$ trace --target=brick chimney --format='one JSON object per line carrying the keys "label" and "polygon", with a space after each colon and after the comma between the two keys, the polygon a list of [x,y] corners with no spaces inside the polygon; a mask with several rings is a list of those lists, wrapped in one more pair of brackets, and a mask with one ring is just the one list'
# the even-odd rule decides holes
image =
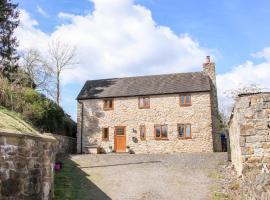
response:
{"label": "brick chimney", "polygon": [[206,56],[206,61],[203,65],[203,72],[209,76],[210,80],[211,91],[210,94],[211,107],[212,119],[212,127],[213,145],[213,149],[215,152],[219,152],[222,151],[221,148],[221,139],[220,137],[218,123],[219,125],[218,114],[218,100],[217,93],[216,82],[215,63],[213,62],[211,62],[210,56]]}
{"label": "brick chimney", "polygon": [[215,67],[215,63],[213,62],[211,62],[210,56],[206,56],[206,61],[203,65],[203,72],[204,72],[209,76],[211,80],[213,85],[216,87],[216,78]]}

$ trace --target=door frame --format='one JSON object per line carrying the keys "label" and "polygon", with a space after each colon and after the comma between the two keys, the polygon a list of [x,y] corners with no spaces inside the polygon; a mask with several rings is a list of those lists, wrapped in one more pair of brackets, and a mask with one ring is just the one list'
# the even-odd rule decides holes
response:
{"label": "door frame", "polygon": [[[124,133],[123,138],[124,136],[125,146],[126,146],[126,126],[115,126],[114,129],[114,151],[117,152],[117,141],[116,143],[117,139],[116,130],[118,128],[124,128]],[[121,151],[118,153],[123,153]],[[127,150],[123,151],[126,152],[126,151]],[[126,147],[124,148],[126,149]]]}

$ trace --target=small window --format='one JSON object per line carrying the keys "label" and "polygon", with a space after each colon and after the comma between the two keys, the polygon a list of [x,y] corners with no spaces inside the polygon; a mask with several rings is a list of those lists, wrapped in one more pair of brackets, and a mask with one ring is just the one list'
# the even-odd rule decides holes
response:
{"label": "small window", "polygon": [[168,134],[167,125],[155,125],[155,131],[154,135],[155,133],[155,138],[158,139],[168,139]]}
{"label": "small window", "polygon": [[141,140],[145,140],[146,138],[146,129],[144,125],[141,125],[140,128],[140,138]]}
{"label": "small window", "polygon": [[178,137],[182,139],[190,139],[192,136],[191,129],[191,125],[189,124],[179,124],[178,127]]}
{"label": "small window", "polygon": [[114,105],[114,103],[113,99],[105,99],[104,101],[104,105],[103,106],[104,110],[112,110]]}
{"label": "small window", "polygon": [[180,106],[191,106],[191,95],[189,94],[185,94],[187,95],[180,95]]}
{"label": "small window", "polygon": [[116,135],[119,135],[117,136],[121,135],[125,135],[125,128],[123,127],[116,127],[115,131]]}
{"label": "small window", "polygon": [[107,141],[109,140],[109,128],[103,128],[102,131],[102,140]]}
{"label": "small window", "polygon": [[139,97],[138,102],[139,100],[138,105],[139,103],[139,108],[141,109],[150,108],[150,97]]}

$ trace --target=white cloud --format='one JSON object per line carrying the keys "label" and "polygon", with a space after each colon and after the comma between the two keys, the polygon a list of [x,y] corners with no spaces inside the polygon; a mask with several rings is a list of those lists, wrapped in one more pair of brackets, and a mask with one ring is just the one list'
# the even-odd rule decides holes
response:
{"label": "white cloud", "polygon": [[41,14],[43,16],[47,18],[49,17],[49,16],[46,11],[45,11],[39,6],[37,6],[37,12]]}
{"label": "white cloud", "polygon": [[44,50],[49,39],[57,37],[66,42],[77,47],[77,59],[80,63],[77,67],[72,70],[66,71],[62,77],[64,84],[75,82],[83,82],[87,79],[147,74],[167,73],[189,71],[196,71],[201,70],[201,66],[206,54],[210,51],[203,48],[187,34],[176,35],[169,27],[158,25],[153,19],[151,15],[151,11],[142,6],[134,4],[132,0],[91,0],[94,4],[95,8],[93,12],[86,15],[75,15],[67,13],[59,13],[58,17],[63,20],[63,24],[59,25],[54,32],[49,35],[44,33],[37,27],[38,23],[30,17],[26,11],[23,11],[21,17],[22,26],[18,30],[18,36],[21,45],[21,49],[32,47]]}
{"label": "white cloud", "polygon": [[232,106],[233,101],[231,98],[224,94],[227,91],[235,89],[254,84],[258,86],[264,90],[270,91],[270,58],[270,48],[268,47],[259,52],[252,54],[256,57],[262,58],[265,60],[258,64],[255,64],[251,61],[247,61],[240,65],[235,67],[230,71],[226,73],[217,76],[217,83],[219,100],[223,107],[228,108]]}
{"label": "white cloud", "polygon": [[15,34],[17,37],[19,41],[19,50],[23,50],[31,48],[38,48],[39,50],[43,50],[47,48],[47,44],[49,40],[50,36],[49,36],[37,28],[38,26],[38,22],[30,17],[29,13],[24,10],[20,10],[20,26],[15,30]]}

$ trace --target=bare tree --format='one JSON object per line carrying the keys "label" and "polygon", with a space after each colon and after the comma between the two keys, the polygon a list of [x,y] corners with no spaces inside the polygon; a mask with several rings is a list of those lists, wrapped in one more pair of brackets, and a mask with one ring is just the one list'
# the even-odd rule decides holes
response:
{"label": "bare tree", "polygon": [[60,77],[64,70],[71,69],[73,65],[77,64],[75,61],[76,49],[75,47],[68,44],[62,42],[58,39],[54,40],[52,40],[49,44],[49,48],[48,53],[49,57],[48,58],[48,63],[49,65],[52,69],[54,73],[56,84],[56,92],[55,99],[58,105],[59,105],[60,101]]}
{"label": "bare tree", "polygon": [[34,86],[37,90],[48,93],[49,95],[51,92],[51,87],[53,71],[52,70],[48,65],[44,58],[43,58],[38,50],[34,49],[30,49],[26,51],[25,51],[22,56],[22,67],[32,81],[31,82],[31,87],[34,88]]}

